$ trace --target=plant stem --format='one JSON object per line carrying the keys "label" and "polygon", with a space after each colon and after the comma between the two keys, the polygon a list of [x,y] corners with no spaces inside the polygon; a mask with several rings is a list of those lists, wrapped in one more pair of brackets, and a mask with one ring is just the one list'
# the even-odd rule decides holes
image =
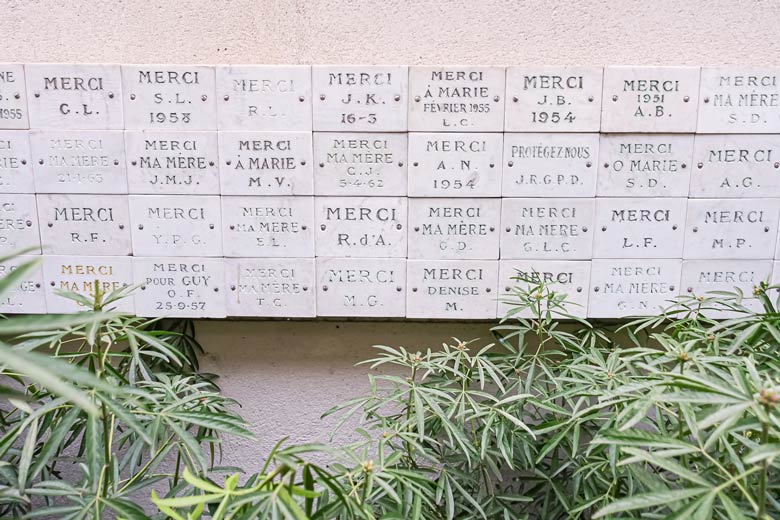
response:
{"label": "plant stem", "polygon": [[[761,472],[759,480],[758,499],[758,505],[759,507],[757,516],[758,520],[765,520],[766,516],[767,500],[767,487],[769,463],[768,459],[764,458],[761,463]],[[762,447],[766,445],[768,441],[768,436],[769,430],[768,423],[762,421],[761,443]]]}
{"label": "plant stem", "polygon": [[[412,371],[410,379],[410,387],[406,405],[406,417],[407,431],[411,434],[411,424],[410,424],[412,412],[413,400],[413,393],[412,395],[417,369],[416,363],[412,368]],[[406,439],[405,443],[408,459],[409,466],[416,467],[416,464],[414,460],[412,447],[410,442]]]}

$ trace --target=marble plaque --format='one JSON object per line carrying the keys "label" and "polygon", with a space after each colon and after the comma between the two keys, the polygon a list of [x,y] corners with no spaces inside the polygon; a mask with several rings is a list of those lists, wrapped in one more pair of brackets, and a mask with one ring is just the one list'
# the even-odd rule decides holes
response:
{"label": "marble plaque", "polygon": [[217,132],[145,131],[129,131],[124,134],[127,158],[128,186],[130,193],[145,194],[220,194]]}
{"label": "marble plaque", "polygon": [[501,193],[501,183],[503,135],[499,133],[464,134],[448,133],[409,133],[409,196],[418,197],[499,197]]}
{"label": "marble plaque", "polygon": [[407,257],[407,199],[402,197],[316,197],[315,201],[316,237],[316,255],[326,257],[402,258]]}
{"label": "marble plaque", "polygon": [[318,131],[381,132],[403,132],[407,131],[408,66],[344,66],[316,65],[312,67],[313,105],[313,130]]}
{"label": "marble plaque", "polygon": [[122,80],[124,103],[125,127],[129,129],[213,130],[217,130],[215,71],[213,67],[192,65],[144,65],[138,66],[122,65]]}
{"label": "marble plaque", "polygon": [[[763,308],[761,302],[754,297],[753,290],[762,282],[769,282],[772,274],[772,260],[684,260],[682,266],[681,289],[682,294],[699,297],[720,297],[710,292],[727,292],[734,293],[739,289],[745,297],[740,304],[754,311],[759,311]],[[735,317],[744,314],[720,307],[717,311],[706,311],[705,315],[714,318],[722,318]]]}
{"label": "marble plaque", "polygon": [[688,204],[684,254],[683,258],[690,259],[769,259],[773,256],[778,233],[778,215],[780,211],[780,199],[689,199]]}
{"label": "marble plaque", "polygon": [[283,318],[316,316],[316,283],[314,258],[231,258],[225,260],[225,269],[227,293],[227,315],[232,316],[279,317]]}
{"label": "marble plaque", "polygon": [[598,132],[600,128],[603,70],[601,67],[587,67],[565,66],[556,67],[542,66],[517,66],[506,68],[506,89],[505,132]]}
{"label": "marble plaque", "polygon": [[735,197],[780,197],[780,135],[724,135],[696,135],[694,149],[693,170],[691,174],[690,197],[724,198]]}
{"label": "marble plaque", "polygon": [[657,314],[671,306],[673,301],[678,295],[682,261],[677,259],[593,259],[591,268],[590,294],[588,304],[588,318],[619,318]]}
{"label": "marble plaque", "polygon": [[218,113],[218,126],[220,130],[291,131],[312,131],[311,66],[236,65],[216,66],[216,85]]}
{"label": "marble plaque", "polygon": [[774,261],[773,265],[772,284],[775,285],[780,285],[780,261]]}
{"label": "marble plaque", "polygon": [[407,265],[406,316],[410,318],[455,319],[493,319],[496,315],[498,296],[497,292],[498,274],[498,261],[470,260],[409,260]]}
{"label": "marble plaque", "polygon": [[[41,265],[39,263],[29,269],[24,276],[9,287],[0,295],[0,314],[43,314],[47,312],[43,285],[43,274]],[[22,265],[34,261],[40,262],[40,256],[27,256],[23,255],[5,259],[0,264],[0,277],[4,278],[11,272],[17,269]]]}
{"label": "marble plaque", "polygon": [[597,198],[594,225],[594,233],[593,258],[682,258],[687,199],[681,198],[656,198],[652,199],[630,198]]}
{"label": "marble plaque", "polygon": [[317,315],[327,317],[405,317],[406,268],[407,260],[402,258],[316,258],[317,286]]}
{"label": "marble plaque", "polygon": [[501,207],[501,199],[464,199],[415,198],[409,200],[409,230],[408,258],[423,259],[499,259],[499,234]]}
{"label": "marble plaque", "polygon": [[135,312],[138,316],[149,317],[171,317],[222,318],[226,317],[226,309],[224,259],[220,258],[190,257],[133,257],[133,276],[136,284],[143,284],[134,293]]}
{"label": "marble plaque", "polygon": [[601,132],[656,132],[687,133],[696,131],[696,119],[699,88],[699,67],[661,67],[651,66],[643,67],[615,66],[604,68],[604,75],[601,126]]}
{"label": "marble plaque", "polygon": [[[543,283],[546,288],[537,310],[543,314],[548,311],[555,313],[553,317],[561,317],[561,313],[583,318],[587,316],[587,307],[589,291],[591,261],[521,260],[501,260],[499,270],[499,299],[497,317],[502,319],[511,310],[520,306],[519,298],[513,291],[517,287],[527,291],[537,283]],[[511,316],[524,318],[537,317],[533,308],[525,308]],[[551,293],[555,294],[554,299],[548,299]]]}
{"label": "marble plaque", "polygon": [[314,179],[315,194],[335,196],[341,195],[360,196],[405,196],[407,192],[407,134],[399,133],[334,133],[316,132],[313,138],[314,157],[316,171]]}
{"label": "marble plaque", "polygon": [[[96,283],[99,291],[104,297],[115,291],[133,285],[132,258],[128,256],[56,256],[45,255],[43,259],[43,274],[45,282],[45,291],[47,308],[49,313],[71,313],[91,310],[91,308],[71,299],[61,296],[58,291],[78,293],[93,301],[95,297]],[[133,298],[129,295],[106,306],[104,310],[114,310],[130,313],[134,312]]]}
{"label": "marble plaque", "polygon": [[707,67],[702,67],[701,74],[697,133],[780,133],[780,68]]}
{"label": "marble plaque", "polygon": [[36,211],[36,204],[35,195],[29,194],[1,194],[0,199],[0,255],[7,255],[22,252],[29,254],[41,254],[41,242],[39,232],[39,221]]}
{"label": "marble plaque", "polygon": [[597,164],[599,145],[599,134],[507,133],[504,137],[504,161],[502,191],[503,197],[595,197]]}
{"label": "marble plaque", "polygon": [[543,259],[570,260],[591,258],[594,231],[593,226],[595,199],[515,198],[503,199],[501,223],[502,228],[500,249],[502,259],[522,258],[527,259]]}
{"label": "marble plaque", "polygon": [[314,197],[266,197],[234,196],[221,198],[222,217],[223,253],[225,257],[271,257],[275,258],[306,257],[314,257]]}
{"label": "marble plaque", "polygon": [[25,129],[29,128],[29,119],[28,115],[24,68],[22,64],[0,64],[0,129]]}
{"label": "marble plaque", "polygon": [[213,257],[222,256],[222,246],[220,196],[174,195],[130,195],[129,200],[132,229],[133,254],[137,256],[194,256]]}
{"label": "marble plaque", "polygon": [[434,67],[418,66],[409,68],[409,130],[428,132],[503,132],[504,115],[505,79],[505,69],[501,67]]}
{"label": "marble plaque", "polygon": [[130,220],[127,197],[122,195],[102,195],[98,197],[91,195],[47,194],[37,194],[37,205],[40,227],[40,237],[44,252],[48,254],[69,255],[121,256],[131,254]]}
{"label": "marble plaque", "polygon": [[600,197],[688,197],[694,141],[693,135],[659,134],[606,134],[601,136],[598,162],[599,166],[597,192]]}
{"label": "marble plaque", "polygon": [[312,141],[311,132],[219,132],[220,175],[221,191],[223,195],[313,195]]}
{"label": "marble plaque", "polygon": [[121,75],[119,65],[99,64],[27,64],[25,69],[28,98],[30,124],[32,128],[61,129],[120,130],[124,128],[123,121]]}
{"label": "marble plaque", "polygon": [[32,164],[32,158],[29,140],[27,131],[11,130],[0,130],[0,193],[31,193],[35,192]]}

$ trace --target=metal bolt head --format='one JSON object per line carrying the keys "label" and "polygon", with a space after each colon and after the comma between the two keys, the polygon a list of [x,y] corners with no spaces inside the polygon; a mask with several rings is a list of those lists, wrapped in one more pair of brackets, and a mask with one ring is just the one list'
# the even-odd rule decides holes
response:
{"label": "metal bolt head", "polygon": [[117,166],[119,165],[119,161],[118,160],[114,160],[113,163],[116,167]]}
{"label": "metal bolt head", "polygon": [[134,94],[130,94],[129,98],[131,99],[129,100],[134,100],[136,99],[136,95]]}
{"label": "metal bolt head", "polygon": [[517,96],[513,96],[512,100],[514,100],[512,101],[516,103],[520,100],[519,99]]}
{"label": "metal bolt head", "polygon": [[490,232],[494,232],[495,231],[495,227],[491,226],[489,229]]}
{"label": "metal bolt head", "polygon": [[580,285],[580,287],[578,287],[577,286],[576,291],[579,293],[583,291],[583,289]]}
{"label": "metal bolt head", "polygon": [[594,96],[589,96],[588,99],[589,102],[593,102],[594,100]]}
{"label": "metal bolt head", "polygon": [[420,228],[419,226],[415,226],[414,229],[415,232],[419,232]]}
{"label": "metal bolt head", "polygon": [[235,225],[229,225],[229,229],[231,230],[235,230]]}
{"label": "metal bolt head", "polygon": [[229,101],[230,98],[229,95],[226,95],[223,97],[224,101]]}
{"label": "metal bolt head", "polygon": [[769,232],[770,231],[770,227],[768,226],[767,225],[764,229],[765,232]]}
{"label": "metal bolt head", "polygon": [[683,97],[683,101],[687,103],[688,101],[689,103],[690,97],[686,95],[686,96]]}
{"label": "metal bolt head", "polygon": [[131,161],[131,165],[134,166],[138,165],[137,164],[137,162],[138,161],[135,160]]}
{"label": "metal bolt head", "polygon": [[413,161],[413,166],[417,167],[419,164],[419,163],[415,161],[414,163]]}
{"label": "metal bolt head", "polygon": [[417,292],[418,289],[415,287],[413,287],[412,290],[413,292]]}
{"label": "metal bolt head", "polygon": [[326,292],[328,291],[328,287],[327,285],[323,285],[322,287],[322,291]]}
{"label": "metal bolt head", "polygon": [[702,169],[703,167],[703,163],[699,162],[697,165],[698,170],[699,169]]}
{"label": "metal bolt head", "polygon": [[605,162],[603,166],[605,167],[603,168],[609,168],[609,163],[607,162]]}
{"label": "metal bolt head", "polygon": [[421,97],[419,96],[415,96],[414,98],[415,102],[419,102],[421,99]]}
{"label": "metal bolt head", "polygon": [[48,224],[47,222],[47,226],[50,228],[54,227],[53,226],[53,223],[49,222]]}
{"label": "metal bolt head", "polygon": [[219,288],[217,287],[215,287],[214,290],[214,292],[219,292]]}
{"label": "metal bolt head", "polygon": [[681,167],[682,169],[686,169],[687,168],[687,164],[685,163],[681,163]]}
{"label": "metal bolt head", "polygon": [[692,231],[695,233],[699,232],[698,231],[698,227],[693,227]]}
{"label": "metal bolt head", "polygon": [[20,100],[20,92],[19,94],[18,92],[14,94],[14,98],[18,100],[19,98]]}
{"label": "metal bolt head", "polygon": [[231,165],[232,161],[230,160],[226,160],[226,165],[229,165],[227,166]]}
{"label": "metal bolt head", "polygon": [[505,286],[505,292],[509,292],[511,289],[509,286]]}
{"label": "metal bolt head", "polygon": [[36,283],[35,286],[36,288],[40,288],[41,286],[41,284],[40,283]]}
{"label": "metal bolt head", "polygon": [[51,283],[50,281],[50,286],[54,287],[55,286],[55,282],[53,280]]}
{"label": "metal bolt head", "polygon": [[509,161],[508,164],[509,167],[513,167],[513,163],[514,165],[513,161]]}
{"label": "metal bolt head", "polygon": [[396,290],[397,292],[401,292],[402,291],[402,287],[398,286],[397,285]]}
{"label": "metal bolt head", "polygon": [[670,292],[675,290],[675,286],[674,285],[670,285],[669,289],[670,291]]}
{"label": "metal bolt head", "polygon": [[324,95],[320,95],[319,98],[322,102],[323,101],[326,99],[326,96]]}
{"label": "metal bolt head", "polygon": [[39,165],[43,165],[44,164],[44,160],[43,159],[39,159],[39,162],[38,160]]}
{"label": "metal bolt head", "polygon": [[322,162],[320,162],[319,164],[319,168],[320,166],[321,168],[325,166],[326,165]]}
{"label": "metal bolt head", "polygon": [[39,92],[35,92],[37,93],[34,93],[34,97],[38,98],[40,97],[40,93]]}
{"label": "metal bolt head", "polygon": [[231,285],[230,287],[231,291],[235,291],[236,290],[236,286],[235,285]]}
{"label": "metal bolt head", "polygon": [[687,287],[686,291],[689,293],[692,293],[693,292],[693,288],[691,287]]}
{"label": "metal bolt head", "polygon": [[22,165],[26,165],[27,164],[27,160],[26,159],[22,159],[21,162]]}
{"label": "metal bolt head", "polygon": [[595,287],[594,288],[594,292],[599,292],[600,290],[601,289],[597,286]]}
{"label": "metal bolt head", "polygon": [[506,227],[505,230],[507,232],[511,232],[511,227]]}
{"label": "metal bolt head", "polygon": [[396,225],[396,229],[399,230],[400,230],[404,227],[400,223]]}
{"label": "metal bolt head", "polygon": [[586,161],[586,167],[589,168],[592,166],[592,162],[588,161],[587,163]]}
{"label": "metal bolt head", "polygon": [[612,101],[615,102],[618,100],[618,96],[617,95],[613,95],[612,97]]}
{"label": "metal bolt head", "polygon": [[588,232],[588,228],[589,230],[588,226],[583,226],[582,229],[583,232]]}
{"label": "metal bolt head", "polygon": [[710,100],[709,97],[706,97],[703,99],[704,103],[709,103]]}
{"label": "metal bolt head", "polygon": [[322,231],[326,230],[326,225],[322,224],[320,227],[320,228]]}
{"label": "metal bolt head", "polygon": [[395,95],[394,98],[395,101],[399,101],[401,100],[401,96],[399,95]]}
{"label": "metal bolt head", "polygon": [[118,226],[120,230],[123,230],[125,228],[124,224],[119,224],[119,226]]}
{"label": "metal bolt head", "polygon": [[300,96],[299,98],[299,102],[303,102],[305,101],[305,97],[304,96]]}
{"label": "metal bolt head", "polygon": [[306,164],[306,160],[301,160],[300,163],[303,166],[307,165]]}
{"label": "metal bolt head", "polygon": [[114,96],[113,92],[112,92],[108,93],[108,95],[109,99],[113,99],[114,97]]}
{"label": "metal bolt head", "polygon": [[493,99],[495,103],[500,101],[500,97],[496,95],[496,97],[495,95]]}
{"label": "metal bolt head", "polygon": [[607,227],[606,226],[602,226],[601,230],[603,231],[603,232],[607,230]]}
{"label": "metal bolt head", "polygon": [[201,100],[205,102],[208,98],[207,99],[207,95],[202,95],[201,98]]}
{"label": "metal bolt head", "polygon": [[209,161],[209,166],[212,167],[215,165],[214,161]]}
{"label": "metal bolt head", "polygon": [[26,222],[26,226],[29,227],[31,227],[33,223],[32,222],[31,220],[27,220]]}
{"label": "metal bolt head", "polygon": [[209,224],[209,229],[213,229],[212,230],[215,228],[215,225],[213,224]]}
{"label": "metal bolt head", "polygon": [[677,230],[678,228],[678,227],[676,224],[672,226],[672,228],[673,230]]}
{"label": "metal bolt head", "polygon": [[302,287],[303,291],[308,291],[308,286],[304,286]]}
{"label": "metal bolt head", "polygon": [[303,225],[302,224],[301,229],[305,231],[306,229],[307,231],[307,225]]}
{"label": "metal bolt head", "polygon": [[143,230],[144,228],[145,227],[141,224],[139,224],[138,227],[139,230]]}

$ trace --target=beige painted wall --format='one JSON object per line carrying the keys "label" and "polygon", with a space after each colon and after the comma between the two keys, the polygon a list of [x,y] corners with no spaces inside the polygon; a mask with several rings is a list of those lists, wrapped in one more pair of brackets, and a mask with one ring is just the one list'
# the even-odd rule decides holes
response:
{"label": "beige painted wall", "polygon": [[[417,0],[321,0],[0,0],[0,61],[72,61],[134,63],[386,63],[409,64],[765,64],[780,65],[780,1],[776,0]],[[366,389],[366,369],[353,364],[371,355],[370,345],[379,343],[412,347],[436,346],[451,336],[489,338],[487,324],[333,322],[205,321],[198,324],[199,334],[208,351],[203,367],[221,375],[223,390],[243,403],[243,412],[260,436],[259,443],[229,442],[224,463],[256,468],[263,453],[281,436],[290,434],[295,441],[326,440],[329,426],[319,421],[319,415],[333,404]]]}

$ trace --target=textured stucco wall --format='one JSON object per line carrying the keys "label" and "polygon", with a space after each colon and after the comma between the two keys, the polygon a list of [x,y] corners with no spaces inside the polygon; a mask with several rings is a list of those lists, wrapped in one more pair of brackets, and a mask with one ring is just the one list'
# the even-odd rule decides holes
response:
{"label": "textured stucco wall", "polygon": [[[48,61],[192,63],[272,63],[523,64],[780,64],[780,2],[776,0],[457,0],[403,1],[313,0],[0,0],[0,61]],[[200,322],[197,329],[208,351],[203,368],[221,374],[223,390],[243,403],[243,412],[260,436],[259,443],[229,442],[224,463],[256,468],[263,453],[281,436],[290,435],[293,441],[326,440],[329,425],[318,420],[322,411],[366,388],[366,369],[353,364],[372,355],[370,345],[379,343],[417,347],[437,346],[451,336],[489,339],[487,324],[332,322],[221,322]]]}

